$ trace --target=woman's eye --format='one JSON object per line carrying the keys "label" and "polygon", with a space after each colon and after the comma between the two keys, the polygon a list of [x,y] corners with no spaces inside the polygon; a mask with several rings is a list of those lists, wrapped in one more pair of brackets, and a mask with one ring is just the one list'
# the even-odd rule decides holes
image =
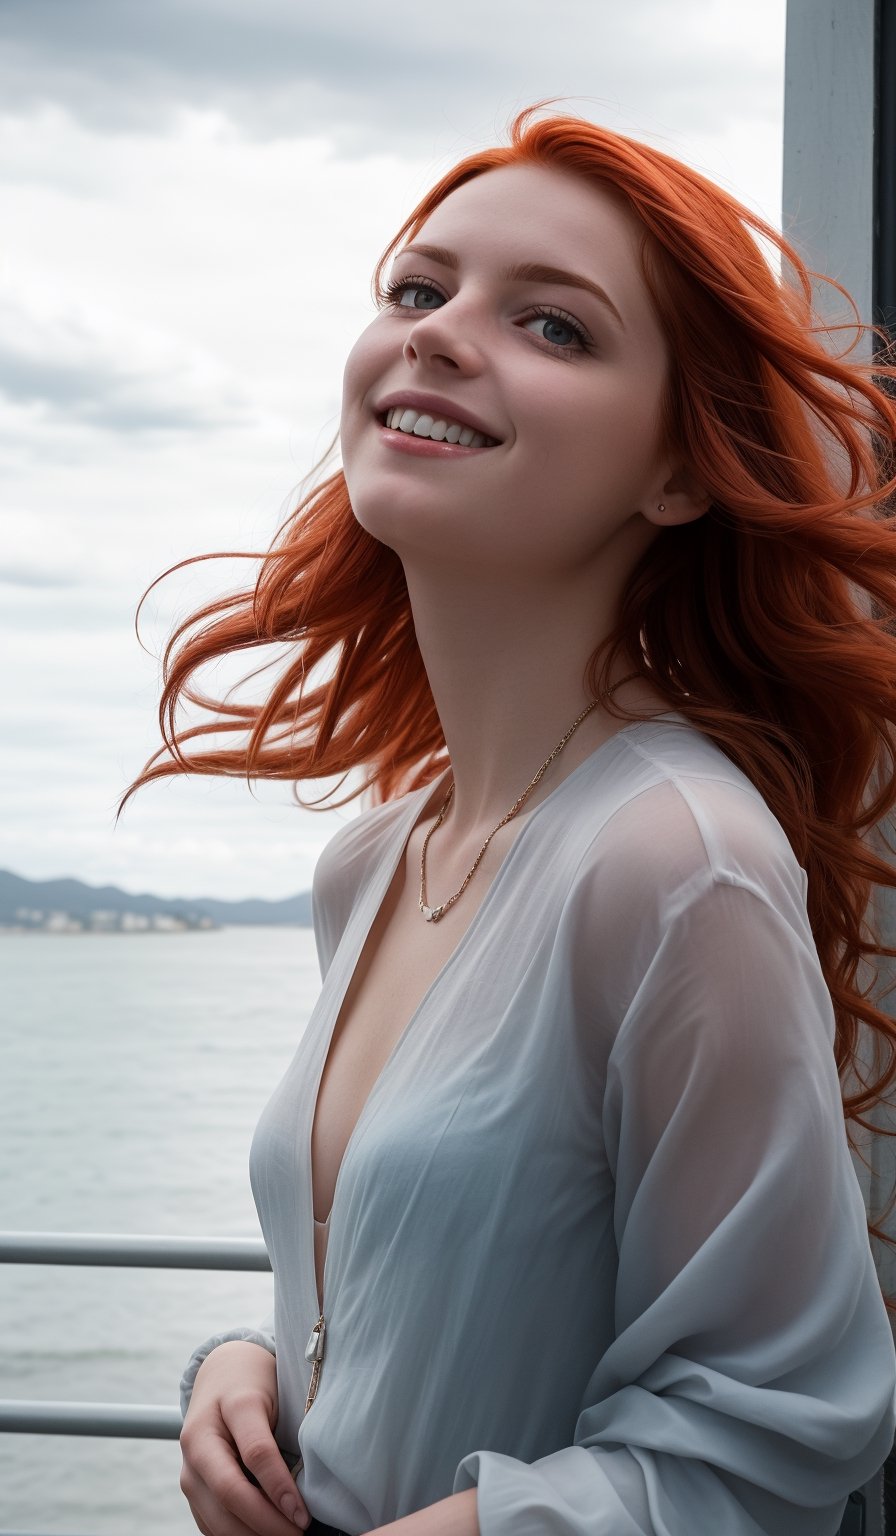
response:
{"label": "woman's eye", "polygon": [[423,313],[438,307],[440,302],[444,302],[444,297],[432,284],[416,278],[407,278],[390,282],[385,289],[385,302],[397,308],[415,309]]}
{"label": "woman's eye", "polygon": [[578,350],[586,351],[590,349],[590,341],[582,327],[572,320],[549,310],[539,310],[525,321],[526,327],[537,326],[542,339],[558,351],[566,352]]}

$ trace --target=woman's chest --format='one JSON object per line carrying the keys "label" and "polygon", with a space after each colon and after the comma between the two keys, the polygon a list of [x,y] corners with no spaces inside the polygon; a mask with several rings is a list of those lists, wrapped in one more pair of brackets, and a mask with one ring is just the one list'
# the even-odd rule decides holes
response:
{"label": "woman's chest", "polygon": [[438,922],[426,922],[420,910],[416,882],[417,850],[413,837],[371,924],[338,1008],[327,1044],[315,1102],[311,1140],[314,1213],[316,1221],[325,1222],[332,1207],[336,1183],[346,1149],[365,1106],[397,1046],[464,939],[489,886],[488,875]]}
{"label": "woman's chest", "polygon": [[[554,842],[532,874],[510,880],[508,865],[476,891],[476,880],[440,922],[426,923],[419,910],[412,848],[402,870],[361,896],[329,964],[320,996],[292,1065],[259,1121],[250,1162],[255,1197],[269,1249],[281,1268],[304,1275],[305,1309],[323,1308],[323,1260],[328,1253],[327,1306],[348,1283],[347,1255],[361,1252],[387,1267],[396,1261],[391,1244],[400,1231],[402,1264],[427,1266],[452,1231],[477,1231],[486,1211],[501,1228],[503,1242],[519,1256],[533,1242],[563,1235],[575,1211],[578,1220],[600,1197],[605,1167],[600,1135],[601,1083],[588,1043],[594,997],[582,979],[580,925],[571,919],[570,876]],[[333,1211],[327,1238],[317,1229],[317,1294],[314,1298],[311,1235]]]}

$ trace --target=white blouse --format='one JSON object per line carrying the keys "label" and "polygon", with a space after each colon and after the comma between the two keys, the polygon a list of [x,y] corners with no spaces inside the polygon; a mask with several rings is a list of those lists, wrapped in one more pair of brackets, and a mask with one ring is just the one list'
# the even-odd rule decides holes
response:
{"label": "white blouse", "polygon": [[834,1016],[807,918],[806,878],[780,825],[746,775],[678,713],[626,726],[559,782],[526,818],[474,918],[402,1033],[365,1104],[338,1172],[324,1272],[325,1349],[314,1400],[305,1413],[312,1368],[304,1354],[318,1311],[310,1152],[313,1111],[331,1033],[364,943],[431,786],[359,815],[332,838],[315,871],[312,912],[324,986],[294,1059],[258,1123],[249,1163],[253,1190],[275,1277],[274,1330],[233,1329],[198,1348],[181,1383],[185,1405],[200,1361],[223,1338],[254,1338],[276,1352],[280,1413],[276,1434],[313,1516],[359,1534],[475,1485],[481,1536],[836,1536],[847,1497],[882,1467],[896,1432],[896,1352],[868,1241],[864,1202],[848,1147],[834,1053]]}

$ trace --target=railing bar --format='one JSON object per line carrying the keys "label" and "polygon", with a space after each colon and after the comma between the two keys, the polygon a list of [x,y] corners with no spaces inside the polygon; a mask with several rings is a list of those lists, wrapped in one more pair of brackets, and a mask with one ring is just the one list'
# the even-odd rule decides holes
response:
{"label": "railing bar", "polygon": [[166,1440],[179,1440],[182,1420],[179,1408],[166,1406],[91,1402],[62,1402],[0,1399],[0,1432]]}
{"label": "railing bar", "polygon": [[188,1237],[135,1234],[103,1234],[0,1231],[0,1263],[106,1266],[271,1272],[271,1265],[263,1240],[255,1238]]}

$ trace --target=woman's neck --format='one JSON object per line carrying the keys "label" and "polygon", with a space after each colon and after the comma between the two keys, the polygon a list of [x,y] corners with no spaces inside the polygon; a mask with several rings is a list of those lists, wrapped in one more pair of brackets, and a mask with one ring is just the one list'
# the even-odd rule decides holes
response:
{"label": "woman's neck", "polygon": [[[594,580],[527,583],[507,574],[498,582],[475,573],[433,573],[404,566],[418,642],[446,740],[455,788],[446,821],[460,838],[483,837],[499,822],[591,699],[584,683],[588,659],[615,622],[615,594],[601,593]],[[583,720],[526,802],[527,811],[627,722],[610,715],[598,704]],[[622,684],[612,697],[646,717],[669,706],[641,679]],[[636,669],[620,659],[610,676],[611,685]]]}

